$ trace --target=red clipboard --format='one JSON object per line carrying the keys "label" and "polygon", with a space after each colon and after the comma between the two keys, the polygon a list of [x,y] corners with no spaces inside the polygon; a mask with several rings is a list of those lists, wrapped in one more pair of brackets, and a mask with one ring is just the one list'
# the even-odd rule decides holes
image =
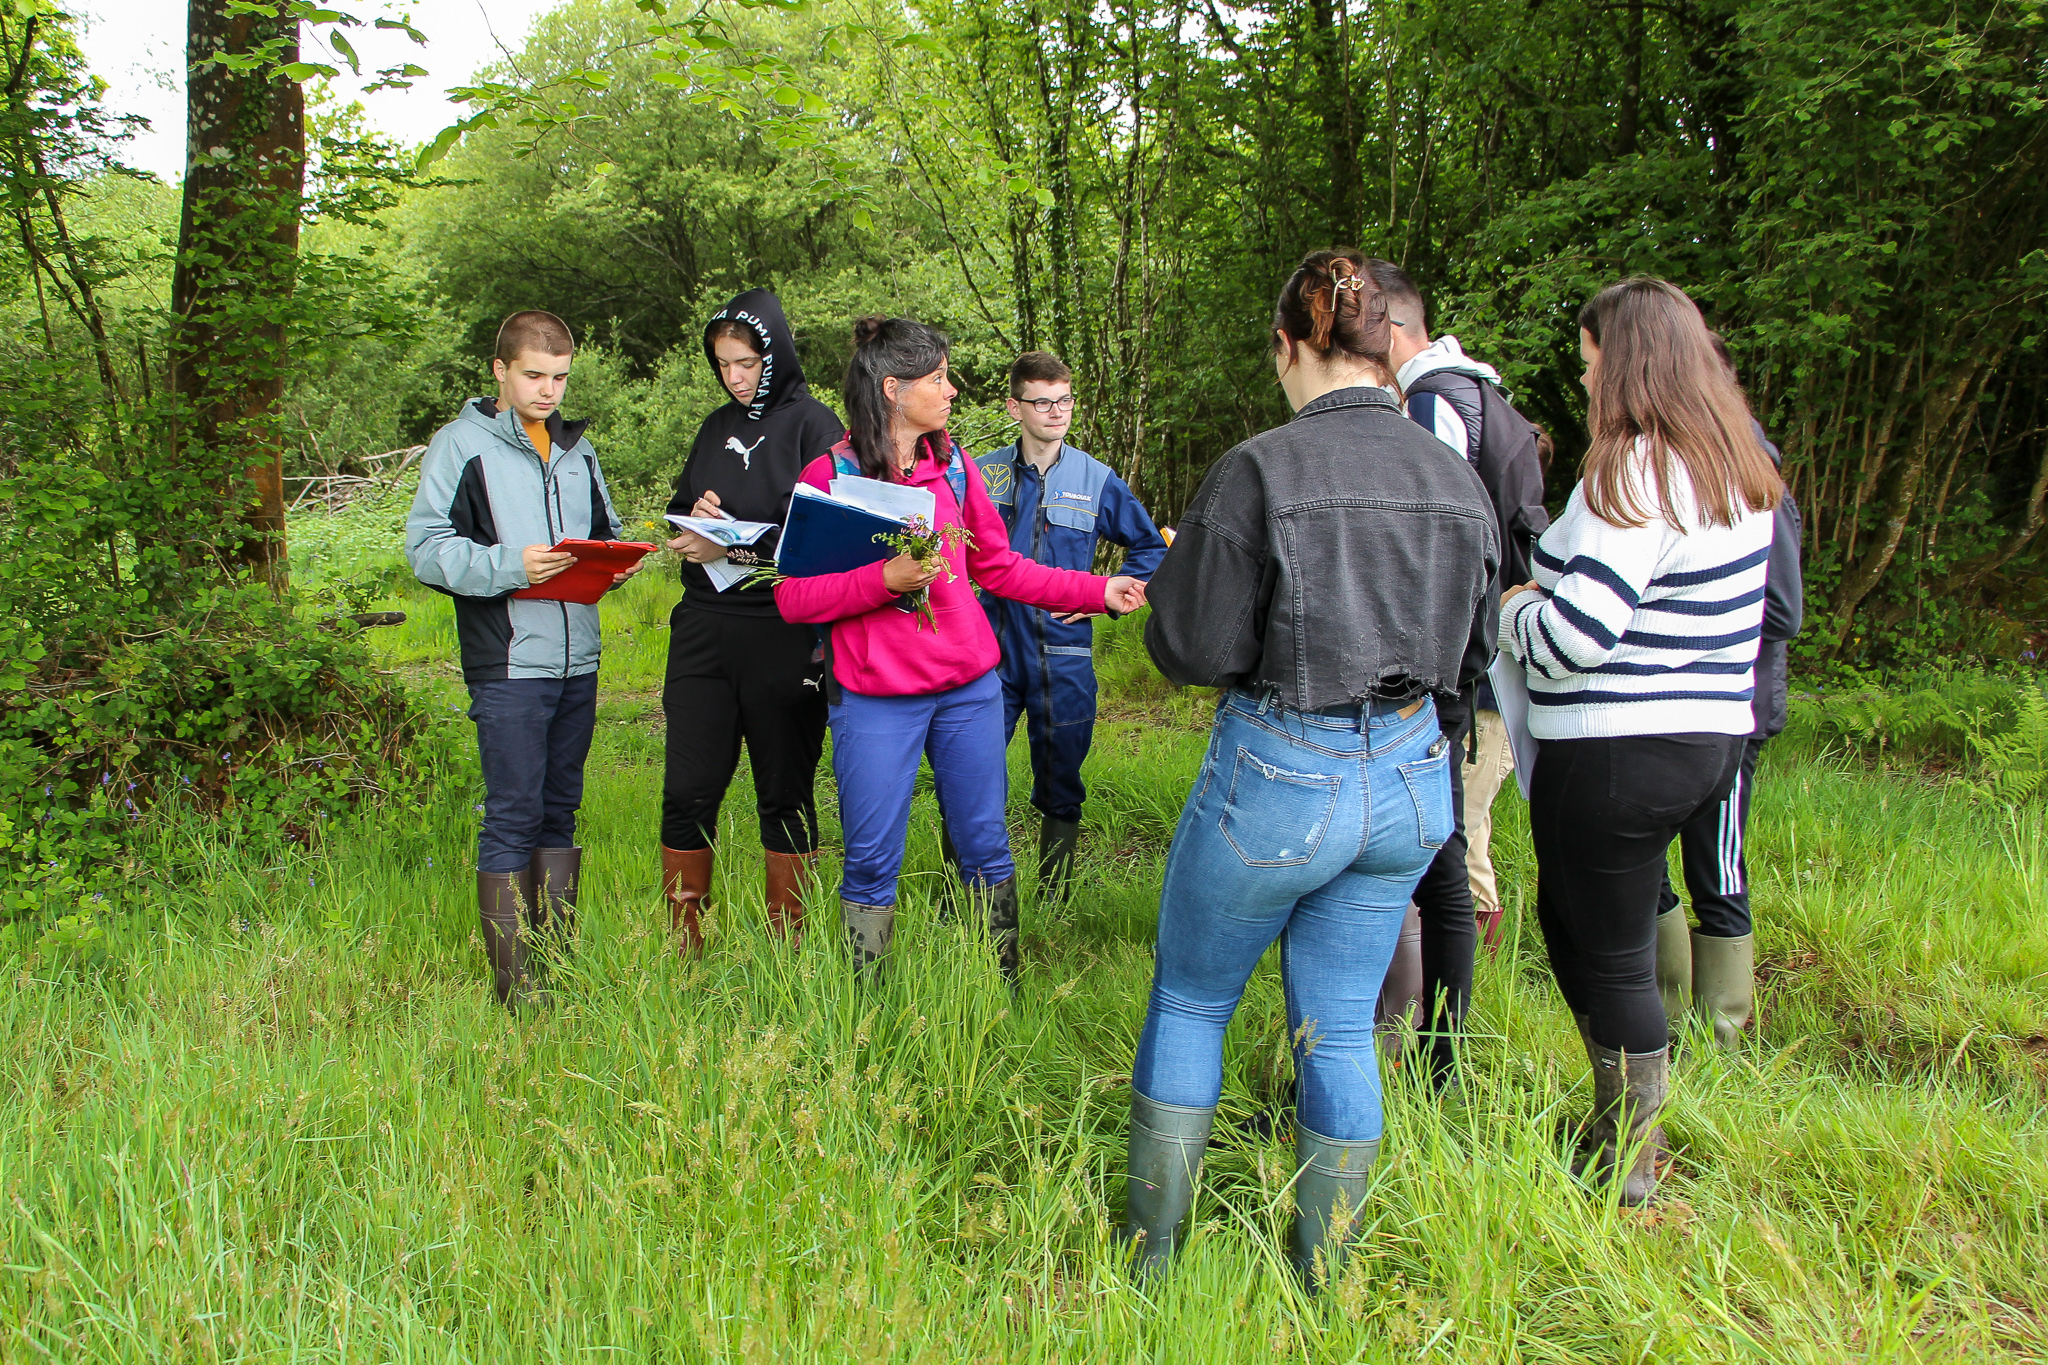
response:
{"label": "red clipboard", "polygon": [[628,569],[659,547],[651,543],[565,539],[551,547],[552,552],[573,554],[577,563],[542,584],[515,590],[510,596],[521,599],[554,600],[588,605],[595,604],[611,588],[613,576]]}

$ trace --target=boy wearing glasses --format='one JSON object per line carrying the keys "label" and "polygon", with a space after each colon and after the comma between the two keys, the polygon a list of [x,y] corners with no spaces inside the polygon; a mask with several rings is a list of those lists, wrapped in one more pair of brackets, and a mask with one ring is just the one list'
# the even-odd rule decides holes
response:
{"label": "boy wearing glasses", "polygon": [[[1010,531],[1012,549],[1048,566],[1092,572],[1099,543],[1106,540],[1125,549],[1122,573],[1147,581],[1166,553],[1166,543],[1131,490],[1108,466],[1065,442],[1074,412],[1071,369],[1048,352],[1022,354],[1010,369],[1009,415],[1020,424],[1019,441],[976,457],[985,486]],[[1033,772],[1032,804],[1041,814],[1039,892],[1048,904],[1069,895],[1085,788],[1079,771],[1091,745],[1097,695],[1088,613],[1060,616],[1017,602],[985,595],[984,604],[1001,645],[1006,735],[1013,734],[1020,713],[1026,716]]]}

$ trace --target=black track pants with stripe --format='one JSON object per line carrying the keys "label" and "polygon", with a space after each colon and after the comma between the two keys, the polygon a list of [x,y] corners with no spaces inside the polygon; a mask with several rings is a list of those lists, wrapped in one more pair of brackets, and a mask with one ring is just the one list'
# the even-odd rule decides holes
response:
{"label": "black track pants with stripe", "polygon": [[[1681,862],[1696,925],[1700,933],[1713,937],[1738,937],[1753,932],[1745,854],[1745,839],[1759,755],[1765,740],[1753,737],[1746,740],[1736,785],[1722,801],[1702,809],[1680,829]],[[1667,870],[1660,898],[1660,913],[1680,904]]]}

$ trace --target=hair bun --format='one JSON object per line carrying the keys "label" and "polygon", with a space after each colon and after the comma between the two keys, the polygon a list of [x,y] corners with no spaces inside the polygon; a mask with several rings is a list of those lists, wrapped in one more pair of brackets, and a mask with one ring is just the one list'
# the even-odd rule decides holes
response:
{"label": "hair bun", "polygon": [[870,315],[856,319],[853,325],[852,332],[854,344],[857,349],[871,344],[878,338],[890,319],[881,315]]}

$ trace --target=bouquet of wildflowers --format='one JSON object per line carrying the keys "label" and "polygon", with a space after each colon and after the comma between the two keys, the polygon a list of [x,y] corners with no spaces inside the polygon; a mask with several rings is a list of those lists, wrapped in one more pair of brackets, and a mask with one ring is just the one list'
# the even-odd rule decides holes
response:
{"label": "bouquet of wildflowers", "polygon": [[[974,543],[972,535],[964,526],[955,524],[936,530],[922,517],[910,517],[899,532],[877,534],[873,540],[899,553],[913,556],[926,571],[939,573],[949,580],[955,577],[944,557],[946,548]],[[916,613],[919,628],[931,623],[936,629],[928,587],[899,597],[899,608]]]}

